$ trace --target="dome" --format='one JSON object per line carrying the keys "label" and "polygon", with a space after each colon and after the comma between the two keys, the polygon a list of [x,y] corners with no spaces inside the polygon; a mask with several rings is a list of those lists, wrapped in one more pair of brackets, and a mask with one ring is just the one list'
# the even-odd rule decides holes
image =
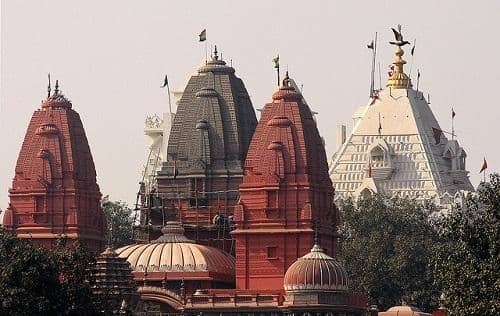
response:
{"label": "dome", "polygon": [[143,273],[145,278],[149,280],[164,280],[166,273],[169,280],[183,279],[187,277],[186,273],[191,275],[199,280],[213,280],[230,281],[234,279],[235,271],[235,265],[234,258],[230,255],[216,248],[211,247],[198,244],[184,236],[184,228],[177,222],[168,222],[162,230],[163,235],[156,240],[146,244],[136,244],[122,247],[116,250],[119,257],[126,258],[130,264],[135,273]]}
{"label": "dome", "polygon": [[315,244],[309,253],[300,258],[289,267],[284,278],[284,287],[285,291],[289,292],[309,290],[334,291],[340,291],[347,290],[348,282],[347,274],[343,267],[333,258],[324,253],[322,248]]}

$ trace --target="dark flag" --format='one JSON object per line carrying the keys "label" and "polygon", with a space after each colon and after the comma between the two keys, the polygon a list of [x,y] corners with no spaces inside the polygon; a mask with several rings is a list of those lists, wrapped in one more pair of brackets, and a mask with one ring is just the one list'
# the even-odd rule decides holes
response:
{"label": "dark flag", "polygon": [[436,142],[436,146],[438,144],[440,144],[441,136],[443,133],[444,132],[440,129],[433,127],[432,128],[433,134]]}
{"label": "dark flag", "polygon": [[416,44],[416,40],[415,38],[414,44],[411,49],[411,56],[415,56],[414,55]]}
{"label": "dark flag", "polygon": [[367,45],[368,50],[369,49],[372,49],[373,51],[374,47],[374,41],[372,40],[370,44]]}
{"label": "dark flag", "polygon": [[484,157],[483,162],[483,164],[479,172],[480,173],[486,170],[488,167],[486,159]]}
{"label": "dark flag", "polygon": [[452,120],[456,115],[456,114],[453,108],[452,109]]}
{"label": "dark flag", "polygon": [[199,41],[202,42],[206,40],[206,29],[204,29],[199,35]]}
{"label": "dark flag", "polygon": [[164,83],[161,87],[162,88],[166,87],[168,84],[168,76],[166,75],[165,74]]}
{"label": "dark flag", "polygon": [[279,69],[279,55],[277,55],[274,59],[273,57],[273,61],[275,65],[274,64],[274,68]]}
{"label": "dark flag", "polygon": [[418,69],[417,78],[419,79],[421,75],[419,70]]}

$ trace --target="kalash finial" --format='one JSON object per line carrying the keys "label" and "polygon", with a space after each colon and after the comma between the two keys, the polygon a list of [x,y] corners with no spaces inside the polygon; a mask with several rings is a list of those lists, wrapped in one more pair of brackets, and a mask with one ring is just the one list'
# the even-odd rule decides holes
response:
{"label": "kalash finial", "polygon": [[404,40],[401,30],[401,25],[398,25],[398,30],[392,28],[395,37],[395,41],[390,41],[389,43],[396,46],[395,54],[395,58],[392,64],[393,66],[393,70],[388,80],[387,87],[398,89],[404,89],[412,87],[409,76],[404,73],[403,65],[406,64],[406,61],[402,59],[404,52],[401,47],[411,43]]}

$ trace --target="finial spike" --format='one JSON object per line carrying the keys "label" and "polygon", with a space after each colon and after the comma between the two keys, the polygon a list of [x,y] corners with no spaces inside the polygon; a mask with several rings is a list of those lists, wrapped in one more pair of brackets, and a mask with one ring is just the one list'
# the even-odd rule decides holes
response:
{"label": "finial spike", "polygon": [[319,245],[318,242],[319,242],[318,233],[318,221],[315,221],[313,228],[314,230],[314,245]]}
{"label": "finial spike", "polygon": [[218,60],[218,56],[217,45],[215,45],[214,48],[214,59],[217,60]]}
{"label": "finial spike", "polygon": [[285,74],[285,76],[283,80],[282,85],[285,87],[289,87],[290,80],[288,70],[287,70]]}
{"label": "finial spike", "polygon": [[48,93],[47,98],[49,98],[51,93],[51,82],[50,73],[48,73],[48,86],[47,91]]}
{"label": "finial spike", "polygon": [[55,95],[59,94],[59,84],[57,79],[56,81],[54,93]]}

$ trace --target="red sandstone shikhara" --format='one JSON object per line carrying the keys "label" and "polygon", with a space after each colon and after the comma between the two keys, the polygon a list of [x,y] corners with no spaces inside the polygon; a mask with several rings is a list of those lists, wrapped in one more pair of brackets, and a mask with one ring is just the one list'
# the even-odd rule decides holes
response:
{"label": "red sandstone shikhara", "polygon": [[86,136],[78,113],[72,109],[72,104],[56,89],[55,93],[42,103],[41,108],[35,111],[31,119],[17,162],[12,187],[9,191],[10,203],[4,214],[4,227],[8,230],[16,232],[19,238],[28,238],[45,247],[51,247],[56,239],[64,237],[84,241],[90,249],[96,252],[102,250],[104,245],[105,222],[100,203],[101,194],[97,185],[95,168]]}

